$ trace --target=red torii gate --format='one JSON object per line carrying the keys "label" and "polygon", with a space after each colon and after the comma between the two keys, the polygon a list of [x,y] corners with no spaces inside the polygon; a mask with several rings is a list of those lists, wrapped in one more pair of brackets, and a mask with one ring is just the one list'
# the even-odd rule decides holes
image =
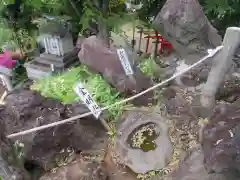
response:
{"label": "red torii gate", "polygon": [[156,39],[156,42],[154,43],[159,43],[160,45],[160,49],[158,50],[159,54],[159,55],[163,54],[164,49],[165,50],[167,51],[167,55],[171,54],[170,53],[173,49],[173,48],[172,44],[165,40],[163,36],[160,33],[156,32],[143,31],[143,29],[140,29],[139,34],[140,32],[140,36],[139,51],[140,49],[142,37],[143,34],[148,34],[142,38],[147,39],[145,53],[148,53],[150,43],[150,39]]}

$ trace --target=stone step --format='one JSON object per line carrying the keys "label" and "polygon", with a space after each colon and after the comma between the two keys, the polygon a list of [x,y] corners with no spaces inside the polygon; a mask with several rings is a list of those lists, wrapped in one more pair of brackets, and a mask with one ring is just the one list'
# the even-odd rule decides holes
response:
{"label": "stone step", "polygon": [[[26,64],[25,66],[26,68],[28,67],[32,68],[46,72],[50,72],[52,71],[51,66],[51,64],[46,64],[36,61],[36,59],[32,61],[31,62]],[[57,71],[61,70],[61,68],[55,67],[56,72]]]}
{"label": "stone step", "polygon": [[48,66],[51,66],[51,64],[55,65],[53,66],[59,68],[64,68],[68,67],[68,65],[72,63],[73,62],[78,61],[79,60],[75,57],[70,58],[72,59],[69,58],[67,62],[63,63],[65,62],[50,60],[52,59],[46,59],[38,57],[35,59],[36,62],[44,64]]}
{"label": "stone step", "polygon": [[[49,64],[48,65],[46,64],[40,63],[34,60],[30,62],[25,64],[25,67],[27,71],[28,77],[28,78],[33,80],[36,79],[40,79],[47,76],[52,75],[52,70]],[[78,61],[74,61],[70,63],[66,68],[62,67],[62,68],[55,67],[55,72],[61,72],[65,70],[68,67],[72,66],[76,66],[80,64],[80,62]]]}
{"label": "stone step", "polygon": [[51,64],[53,64],[55,68],[56,67],[61,68],[65,66],[65,64],[63,62],[55,61],[47,59],[44,59],[39,57],[35,59],[36,62],[42,64],[47,65],[45,66],[50,66],[51,68]]}
{"label": "stone step", "polygon": [[29,79],[33,80],[40,79],[44,77],[50,76],[52,73],[48,73],[38,70],[31,68],[26,68],[28,76]]}
{"label": "stone step", "polygon": [[73,51],[66,54],[62,57],[54,55],[43,53],[44,54],[40,54],[40,58],[48,60],[52,60],[53,61],[66,63],[70,60],[68,59],[76,58],[77,58],[77,57],[79,50],[80,49],[74,49]]}

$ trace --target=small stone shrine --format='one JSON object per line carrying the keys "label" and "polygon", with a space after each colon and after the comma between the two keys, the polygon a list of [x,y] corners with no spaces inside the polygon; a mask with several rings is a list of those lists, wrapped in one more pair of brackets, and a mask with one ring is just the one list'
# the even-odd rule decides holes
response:
{"label": "small stone shrine", "polygon": [[41,54],[33,60],[25,64],[29,80],[30,79],[38,79],[48,75],[50,75],[54,72],[60,72],[79,62],[77,56],[79,49],[74,48],[73,39],[71,33],[71,28],[68,22],[62,20],[62,17],[59,21],[56,17],[51,17],[47,16],[43,19],[44,23],[41,23],[39,29],[40,35],[44,34],[44,41],[43,39],[44,44],[45,52]]}

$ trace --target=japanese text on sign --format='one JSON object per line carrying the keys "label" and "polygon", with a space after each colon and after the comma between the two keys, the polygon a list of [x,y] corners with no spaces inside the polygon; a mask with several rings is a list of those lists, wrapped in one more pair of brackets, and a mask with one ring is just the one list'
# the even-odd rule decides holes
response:
{"label": "japanese text on sign", "polygon": [[120,48],[122,49],[117,49],[117,53],[120,61],[124,70],[127,76],[128,75],[132,75],[133,73],[132,67],[131,66],[129,62],[129,60],[126,53],[124,49]]}
{"label": "japanese text on sign", "polygon": [[101,113],[101,111],[99,111],[100,108],[97,104],[93,99],[88,91],[83,87],[82,83],[78,82],[74,89],[76,93],[82,100],[89,109],[97,119],[98,119]]}

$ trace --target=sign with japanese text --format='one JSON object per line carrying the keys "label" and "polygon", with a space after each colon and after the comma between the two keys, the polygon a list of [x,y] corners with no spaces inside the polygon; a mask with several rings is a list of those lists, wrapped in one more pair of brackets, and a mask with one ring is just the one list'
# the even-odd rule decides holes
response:
{"label": "sign with japanese text", "polygon": [[98,111],[100,108],[97,104],[93,99],[89,92],[86,90],[81,82],[78,82],[74,89],[74,90],[76,93],[81,99],[84,103],[97,119],[98,119],[101,113],[101,111]]}
{"label": "sign with japanese text", "polygon": [[127,55],[124,49],[122,47],[121,49],[117,49],[117,53],[122,66],[127,76],[128,75],[132,75],[133,73],[132,67],[131,66]]}

